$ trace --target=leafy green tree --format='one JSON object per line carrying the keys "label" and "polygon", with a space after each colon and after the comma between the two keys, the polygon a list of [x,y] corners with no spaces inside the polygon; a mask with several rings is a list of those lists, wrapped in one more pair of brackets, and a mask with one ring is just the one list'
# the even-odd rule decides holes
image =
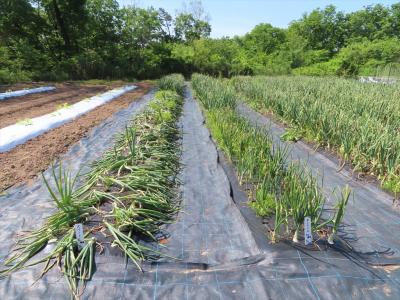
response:
{"label": "leafy green tree", "polygon": [[243,43],[244,47],[250,51],[255,52],[260,52],[271,53],[275,51],[284,43],[286,38],[284,30],[265,23],[261,23],[254,28],[251,32],[245,35],[243,39]]}
{"label": "leafy green tree", "polygon": [[29,0],[2,0],[0,3],[0,43],[6,43],[11,40],[25,39],[31,44],[36,46],[40,43],[37,37],[37,33],[40,31],[41,27],[45,26],[45,23],[41,16],[36,13],[35,9],[31,5]]}
{"label": "leafy green tree", "polygon": [[120,42],[121,37],[121,33],[123,26],[123,22],[122,17],[123,13],[120,9],[117,0],[87,0],[86,7],[88,15],[87,29],[84,38],[84,43],[86,48],[95,48],[100,50],[105,47],[107,51],[112,50],[114,46]]}
{"label": "leafy green tree", "polygon": [[58,30],[56,31],[63,42],[61,46],[66,55],[69,56],[79,52],[79,40],[86,25],[87,19],[86,0],[42,0],[39,2],[45,10],[47,14],[48,20],[52,26]]}
{"label": "leafy green tree", "polygon": [[0,5],[0,82],[15,82],[19,80],[53,80],[103,78],[154,78],[166,73],[179,72],[189,75],[193,72],[203,72],[218,76],[230,76],[238,74],[284,74],[335,75],[352,76],[360,74],[374,74],[378,70],[384,70],[400,61],[399,45],[400,29],[400,3],[389,6],[378,5],[368,6],[358,11],[346,14],[337,10],[333,5],[314,10],[295,21],[286,29],[277,28],[265,23],[257,25],[252,31],[242,37],[210,39],[211,25],[200,0],[193,0],[174,18],[164,9],[144,9],[134,6],[120,7],[117,0],[1,0]]}
{"label": "leafy green tree", "polygon": [[196,19],[193,15],[185,13],[181,13],[176,17],[175,22],[175,28],[174,28],[176,39],[184,41],[191,42],[197,39],[204,38],[208,37],[211,32],[211,27],[209,23],[200,19]]}
{"label": "leafy green tree", "polygon": [[293,22],[288,29],[293,31],[298,35],[304,38],[307,44],[307,49],[319,50],[324,49],[328,50],[332,54],[338,52],[341,47],[343,47],[345,39],[346,29],[343,25],[346,23],[346,16],[341,12],[337,12],[335,6],[331,5],[322,10],[320,9],[313,10],[310,14],[305,14],[300,20]]}
{"label": "leafy green tree", "polygon": [[172,17],[165,9],[161,8],[159,8],[158,13],[158,18],[160,22],[163,34],[163,39],[168,42],[174,41],[175,37],[173,33],[173,21],[174,21]]}
{"label": "leafy green tree", "polygon": [[391,6],[390,16],[390,20],[392,31],[392,35],[396,37],[396,36],[399,37],[400,35],[400,3],[396,3]]}
{"label": "leafy green tree", "polygon": [[351,41],[360,41],[364,38],[370,40],[379,39],[390,36],[393,34],[391,21],[389,17],[390,13],[389,9],[380,4],[372,6],[368,6],[364,9],[348,14],[348,19],[346,24],[348,35],[347,37],[351,43]]}

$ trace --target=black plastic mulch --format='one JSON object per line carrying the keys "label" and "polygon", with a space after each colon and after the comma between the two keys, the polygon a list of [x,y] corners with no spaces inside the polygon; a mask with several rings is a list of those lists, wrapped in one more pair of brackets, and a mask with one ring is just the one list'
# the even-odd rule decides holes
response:
{"label": "black plastic mulch", "polygon": [[[180,175],[182,183],[182,211],[178,214],[176,222],[164,228],[169,235],[164,242],[166,247],[159,250],[177,259],[165,258],[155,263],[145,263],[143,273],[137,271],[131,263],[125,264],[122,257],[107,253],[96,258],[97,271],[83,294],[82,299],[285,299],[397,299],[400,292],[400,271],[394,266],[386,267],[391,273],[386,272],[383,268],[369,265],[364,256],[368,257],[369,262],[378,262],[369,255],[351,257],[342,251],[311,251],[284,243],[274,245],[267,243],[265,227],[246,205],[246,195],[240,190],[232,168],[217,151],[207,129],[198,103],[192,98],[191,91],[186,89],[186,98],[181,124],[183,132],[183,168]],[[43,217],[51,212],[53,208],[39,181],[34,188],[21,187],[11,191],[9,196],[0,200],[6,204],[0,212],[0,221],[2,230],[1,237],[5,244],[0,246],[0,257],[5,255],[12,244],[11,239],[18,230],[39,226]],[[1,299],[66,299],[70,297],[65,281],[57,271],[49,274],[31,287],[40,268],[32,268],[17,273],[0,283]],[[95,152],[97,158],[106,147],[97,150],[106,138],[111,144],[111,135],[124,127],[122,123],[132,117],[137,110],[132,108],[125,113],[120,113],[94,131],[101,135],[94,134],[89,137],[90,143],[82,141],[64,160],[72,159],[76,167],[81,163],[87,163],[86,153]],[[395,226],[400,226],[399,214],[391,209],[389,203],[376,201],[375,212],[369,212],[368,207],[360,206],[371,215],[382,209],[390,216],[384,219]],[[358,222],[356,209],[352,207],[348,211],[346,222],[352,221],[356,229],[355,233],[359,234],[359,228],[366,228]],[[400,227],[394,227],[391,235],[381,235],[381,239],[391,246],[397,245],[395,229]],[[106,129],[114,122],[122,124],[113,131]],[[370,249],[378,249],[370,240],[363,243]],[[372,197],[380,191],[365,191],[366,196]],[[24,225],[20,224],[23,217],[27,220]],[[368,222],[380,220],[375,217]],[[140,102],[143,107],[147,100]]]}

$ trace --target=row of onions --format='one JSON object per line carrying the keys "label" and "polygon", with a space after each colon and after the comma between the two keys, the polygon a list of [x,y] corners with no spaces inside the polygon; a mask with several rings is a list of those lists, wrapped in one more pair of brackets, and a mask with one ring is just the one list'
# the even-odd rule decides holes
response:
{"label": "row of onions", "polygon": [[221,80],[202,75],[196,74],[192,78],[192,84],[196,97],[201,101],[206,117],[206,122],[216,143],[234,165],[240,182],[252,185],[251,205],[259,216],[271,218],[273,225],[269,236],[273,242],[290,237],[297,243],[306,217],[311,217],[312,232],[320,239],[326,239],[332,245],[339,226],[343,219],[345,209],[350,197],[350,191],[347,186],[337,195],[337,201],[333,210],[328,211],[324,209],[326,200],[313,176],[306,171],[304,167],[294,163],[288,163],[287,156],[287,150],[275,146],[263,128],[254,127],[244,118],[235,113],[236,101],[236,94],[232,86],[228,84],[226,80]]}
{"label": "row of onions", "polygon": [[[142,260],[155,259],[160,255],[151,245],[151,241],[157,243],[160,238],[158,234],[162,225],[171,222],[178,208],[178,183],[177,175],[180,169],[180,131],[177,124],[183,105],[184,78],[179,75],[171,75],[159,81],[160,90],[145,110],[133,119],[116,141],[114,147],[103,155],[101,159],[94,163],[88,173],[79,177],[79,181],[85,183],[76,189],[78,176],[74,176],[60,166],[54,167],[51,178],[42,178],[57,208],[56,212],[45,220],[45,224],[40,228],[28,233],[19,239],[14,250],[10,255],[0,273],[0,279],[18,270],[42,263],[44,267],[41,277],[57,264],[68,281],[74,298],[79,298],[87,281],[91,279],[95,271],[95,257],[107,247],[116,247],[140,269]],[[82,224],[84,233],[84,245],[76,235],[74,228],[77,223]],[[45,247],[47,254],[40,253]]]}
{"label": "row of onions", "polygon": [[395,193],[400,193],[400,137],[399,133],[400,123],[400,90],[398,84],[389,85],[361,83],[355,80],[331,78],[289,77],[235,77],[230,82],[243,100],[250,104],[253,108],[261,112],[272,113],[290,126],[285,138],[296,140],[303,138],[337,153],[342,159],[342,166],[346,161],[351,163],[355,171],[376,175],[381,179],[383,187]]}

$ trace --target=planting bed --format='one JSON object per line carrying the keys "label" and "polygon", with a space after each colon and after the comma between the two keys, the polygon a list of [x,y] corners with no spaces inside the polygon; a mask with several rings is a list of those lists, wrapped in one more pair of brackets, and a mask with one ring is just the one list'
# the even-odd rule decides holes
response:
{"label": "planting bed", "polygon": [[36,177],[37,173],[45,170],[50,163],[61,154],[66,152],[71,146],[78,141],[88,133],[90,129],[99,124],[105,119],[114,113],[130,105],[130,103],[149,91],[151,85],[147,83],[137,83],[138,88],[131,92],[125,94],[108,103],[97,108],[71,122],[43,134],[7,152],[0,153],[0,164],[2,168],[0,175],[0,191],[18,183],[24,182]]}
{"label": "planting bed", "polygon": [[0,101],[2,101],[9,98],[19,97],[31,94],[48,92],[57,89],[53,86],[43,86],[45,87],[41,87],[30,89],[21,90],[13,91],[9,91],[4,93],[0,93]]}
{"label": "planting bed", "polygon": [[4,128],[0,129],[0,152],[5,152],[11,150],[16,146],[24,143],[29,140],[64,124],[70,122],[100,106],[105,104],[132,90],[136,89],[136,86],[124,86],[119,88],[110,90],[106,92],[83,100],[77,103],[70,105],[66,103],[55,111],[51,113],[43,115],[39,117],[22,121]]}
{"label": "planting bed", "polygon": [[[229,95],[227,91],[221,99],[208,94],[206,85],[198,85],[205,93],[196,92],[202,103],[193,99],[190,87],[186,88],[182,114],[177,132],[171,129],[161,130],[157,122],[141,120],[141,109],[148,104],[152,107],[152,93],[133,103],[96,126],[90,133],[61,157],[62,165],[74,173],[84,166],[83,172],[90,170],[87,164],[104,157],[95,167],[101,169],[117,157],[130,166],[120,149],[128,150],[120,144],[113,151],[114,133],[124,133],[129,120],[136,116],[142,121],[137,124],[138,144],[142,139],[141,130],[154,130],[155,134],[166,134],[173,140],[163,146],[164,139],[155,139],[156,147],[166,146],[160,156],[161,163],[168,154],[174,165],[169,167],[167,160],[162,173],[169,174],[168,178],[143,192],[152,199],[153,189],[165,188],[166,202],[174,200],[175,186],[168,183],[175,178],[177,147],[176,134],[181,135],[181,153],[179,180],[180,201],[173,203],[181,207],[169,225],[160,221],[161,231],[157,236],[158,243],[145,243],[163,254],[158,261],[147,261],[141,264],[142,273],[131,259],[125,264],[121,251],[103,241],[104,252],[95,256],[95,272],[82,294],[83,299],[272,299],[397,299],[400,292],[400,269],[398,265],[398,242],[395,235],[381,231],[385,226],[394,233],[400,225],[399,215],[385,201],[372,203],[369,198],[379,197],[381,191],[370,188],[363,190],[349,177],[344,182],[343,175],[330,172],[331,164],[300,144],[291,145],[289,160],[317,159],[309,167],[314,171],[315,165],[328,171],[325,181],[330,189],[348,183],[356,192],[346,211],[344,227],[340,227],[339,238],[331,248],[325,243],[322,251],[315,248],[302,246],[303,241],[294,245],[286,240],[273,244],[268,241],[269,236],[263,222],[248,205],[248,195],[239,184],[236,173],[245,163],[232,155],[246,148],[246,143],[239,149],[231,146],[227,135],[232,128],[220,126],[219,121],[244,122],[249,118],[254,125],[265,125],[265,119],[242,105],[238,109],[245,119],[234,113],[235,103],[227,110],[223,110]],[[55,207],[42,180],[36,178],[31,186],[21,185],[7,190],[7,195],[1,197],[0,220],[1,233],[0,258],[2,262],[9,253],[18,232],[39,227],[44,223],[43,218],[54,213]],[[57,268],[53,268],[49,273],[35,283],[44,265],[37,265],[15,273],[0,281],[0,294],[15,299],[47,298],[52,299],[69,299],[70,289]],[[114,189],[117,181],[101,180],[92,186],[99,191],[120,197],[132,192],[139,199],[141,189]],[[142,178],[139,162],[137,171],[133,166],[131,175],[122,167],[118,172],[113,171],[110,179],[121,180],[133,175],[133,182]],[[151,134],[143,141],[149,141],[148,147],[140,148],[148,157],[150,170],[158,148],[152,149]],[[245,127],[252,134],[259,136],[258,142],[269,142],[261,137],[265,129]],[[173,123],[179,114],[178,110],[174,116],[161,111],[159,117]],[[386,245],[394,251],[393,255],[383,255],[379,251]],[[142,185],[146,186],[159,176],[158,172]],[[271,122],[272,134],[279,135],[280,131]],[[374,224],[371,220],[382,220],[376,227],[379,231],[373,232]],[[108,196],[108,201],[121,208],[121,204]],[[92,220],[97,224],[105,216],[95,213],[99,218]],[[240,173],[243,184],[250,174]],[[276,135],[270,141],[275,144],[281,143]],[[362,213],[369,214],[369,220],[361,220]],[[42,254],[48,254],[52,247],[46,246]],[[99,176],[110,176],[110,172],[95,173]],[[323,190],[324,197],[332,195],[330,190]],[[46,178],[51,177],[51,168],[44,173]],[[161,87],[172,86],[165,80]],[[356,247],[353,251],[344,240]],[[258,179],[253,173],[252,184]],[[218,152],[214,140],[222,151]],[[237,135],[238,141],[245,135]],[[108,209],[102,204],[101,210]],[[356,207],[362,208],[357,214]],[[314,175],[319,175],[316,169]]]}
{"label": "planting bed", "polygon": [[399,110],[399,85],[364,84],[355,80],[336,78],[284,77],[238,77],[226,82],[232,85],[243,100],[260,113],[272,114],[288,125],[288,129],[284,136],[285,140],[296,140],[303,139],[340,156],[342,167],[347,162],[349,166],[361,175],[374,175],[381,181],[384,188],[395,193],[400,193],[400,167]]}
{"label": "planting bed", "polygon": [[45,114],[53,112],[66,103],[73,104],[87,98],[104,92],[113,87],[104,85],[96,86],[88,86],[76,84],[58,84],[56,90],[48,92],[28,95],[14,98],[9,98],[6,100],[2,100],[0,107],[0,129],[16,123],[19,121],[41,116]]}
{"label": "planting bed", "polygon": [[8,84],[4,84],[0,85],[0,93],[2,93],[10,91],[15,91],[25,89],[30,89],[48,85],[47,83],[41,82],[34,82],[30,83],[24,83]]}
{"label": "planting bed", "polygon": [[354,179],[350,171],[344,169],[338,172],[338,161],[317,152],[306,144],[302,142],[292,143],[282,142],[281,137],[286,131],[270,119],[254,111],[244,104],[240,104],[237,111],[253,124],[262,128],[272,137],[276,145],[288,147],[290,153],[288,160],[304,164],[318,180],[328,198],[331,198],[327,205],[334,203],[335,199],[332,195],[334,190],[339,190],[346,185],[350,186],[354,194],[346,208],[345,224],[341,230],[343,235],[350,241],[354,251],[353,255],[360,255],[360,259],[373,263],[385,265],[391,264],[400,266],[400,241],[393,237],[393,232],[400,230],[400,209],[392,196],[379,189],[376,185]]}

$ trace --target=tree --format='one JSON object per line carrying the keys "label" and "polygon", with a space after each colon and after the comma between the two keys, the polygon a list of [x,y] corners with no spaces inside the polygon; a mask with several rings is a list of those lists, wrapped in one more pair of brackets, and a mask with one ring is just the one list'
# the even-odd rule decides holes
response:
{"label": "tree", "polygon": [[320,9],[313,10],[310,14],[306,14],[299,20],[292,23],[288,29],[295,32],[306,40],[307,46],[308,49],[319,50],[324,49],[328,50],[331,54],[337,53],[341,47],[343,47],[345,39],[346,29],[344,26],[346,19],[345,15],[341,12],[337,12],[335,6],[331,5],[322,10]]}
{"label": "tree", "polygon": [[161,42],[163,39],[164,33],[162,28],[162,24],[157,11],[153,9],[144,9],[132,7],[122,8],[122,17],[124,26],[122,30],[122,37],[123,41],[131,47],[138,48],[145,48],[155,42]]}
{"label": "tree", "polygon": [[175,30],[174,28],[176,39],[184,41],[189,42],[193,41],[197,39],[209,37],[211,31],[211,27],[209,23],[205,21],[197,19],[191,14],[182,13],[177,16],[175,20]]}
{"label": "tree", "polygon": [[191,0],[174,18],[164,9],[145,9],[133,6],[120,7],[117,0],[0,0],[0,82],[12,82],[29,79],[42,80],[55,80],[101,78],[153,78],[169,72],[182,72],[188,75],[197,71],[219,76],[230,76],[238,74],[280,74],[295,73],[323,75],[328,74],[347,75],[368,74],[391,63],[399,62],[400,2],[389,7],[381,5],[368,6],[358,11],[346,14],[337,10],[334,6],[314,10],[295,21],[286,29],[276,28],[269,24],[259,24],[249,33],[241,37],[214,39],[209,38],[211,30],[209,18],[200,0]]}
{"label": "tree", "polygon": [[391,36],[393,33],[389,16],[390,16],[390,12],[388,8],[378,4],[373,6],[368,6],[364,9],[348,14],[348,19],[346,24],[348,33],[348,37],[349,41],[360,41],[364,38],[369,40],[380,39],[386,36]]}
{"label": "tree", "polygon": [[243,41],[243,45],[249,50],[256,52],[260,52],[271,53],[279,48],[285,41],[285,31],[282,29],[273,27],[272,25],[265,23],[261,23],[255,27],[252,31],[244,36]]}
{"label": "tree", "polygon": [[41,0],[40,4],[44,7],[47,13],[49,21],[57,31],[63,42],[62,49],[67,56],[70,56],[79,51],[80,46],[79,41],[83,34],[82,33],[86,26],[87,19],[86,0]]}
{"label": "tree", "polygon": [[184,2],[183,4],[183,8],[181,13],[185,14],[189,14],[193,16],[195,19],[200,20],[205,22],[209,22],[210,18],[208,14],[205,10],[203,4],[201,0],[191,0],[188,2]]}
{"label": "tree", "polygon": [[397,37],[395,36],[399,37],[400,35],[400,3],[396,3],[391,6],[390,19],[389,23],[391,24],[392,34],[392,36]]}
{"label": "tree", "polygon": [[173,19],[172,17],[165,9],[161,8],[158,11],[158,16],[161,26],[163,34],[163,39],[166,41],[173,41],[174,39],[173,32]]}
{"label": "tree", "polygon": [[41,27],[45,25],[45,23],[41,16],[36,13],[35,10],[27,0],[2,0],[0,3],[0,41],[3,43],[10,40],[27,39],[32,44],[36,46],[39,44],[37,37]]}

